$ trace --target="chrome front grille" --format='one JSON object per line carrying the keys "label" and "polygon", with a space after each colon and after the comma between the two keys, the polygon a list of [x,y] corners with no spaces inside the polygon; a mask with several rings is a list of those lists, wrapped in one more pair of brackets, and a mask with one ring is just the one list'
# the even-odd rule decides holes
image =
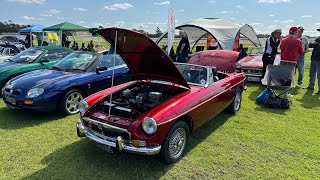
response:
{"label": "chrome front grille", "polygon": [[83,124],[89,132],[95,132],[93,133],[101,138],[109,140],[115,142],[117,137],[120,136],[125,140],[130,141],[131,139],[131,133],[130,133],[125,129],[121,128],[111,125],[104,123],[88,118],[83,118],[81,119]]}
{"label": "chrome front grille", "polygon": [[262,70],[258,69],[242,69],[243,72],[247,74],[251,74],[262,75]]}

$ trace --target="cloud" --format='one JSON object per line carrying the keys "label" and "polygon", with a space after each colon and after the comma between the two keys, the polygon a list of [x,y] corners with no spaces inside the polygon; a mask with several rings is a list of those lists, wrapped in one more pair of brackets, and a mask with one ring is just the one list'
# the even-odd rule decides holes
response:
{"label": "cloud", "polygon": [[320,26],[320,23],[314,23],[314,25],[318,26],[319,24]]}
{"label": "cloud", "polygon": [[271,25],[267,27],[267,29],[271,29],[276,27],[276,25]]}
{"label": "cloud", "polygon": [[84,21],[78,21],[78,24],[86,24],[88,22]]}
{"label": "cloud", "polygon": [[42,18],[36,18],[27,16],[23,16],[20,18],[27,20],[45,20]]}
{"label": "cloud", "polygon": [[258,0],[258,3],[275,4],[280,3],[288,3],[292,1],[290,0]]}
{"label": "cloud", "polygon": [[236,8],[241,9],[245,8],[244,7],[240,5],[237,5]]}
{"label": "cloud", "polygon": [[302,18],[312,18],[312,15],[304,15],[302,16],[300,17]]}
{"label": "cloud", "polygon": [[278,23],[276,22],[280,22],[280,20],[273,20],[273,22]]}
{"label": "cloud", "polygon": [[257,26],[264,26],[264,24],[262,23],[250,23],[250,25]]}
{"label": "cloud", "polygon": [[224,11],[217,12],[217,13],[224,14],[228,14],[239,13],[239,11],[228,11],[224,10]]}
{"label": "cloud", "polygon": [[284,20],[286,21],[282,21],[282,23],[294,23],[294,20]]}
{"label": "cloud", "polygon": [[87,9],[81,8],[73,8],[73,10],[78,11],[89,11]]}
{"label": "cloud", "polygon": [[171,3],[168,1],[164,1],[162,2],[155,2],[152,4],[157,5],[166,5]]}
{"label": "cloud", "polygon": [[176,11],[178,12],[184,12],[186,10],[182,9],[180,10]]}
{"label": "cloud", "polygon": [[57,19],[62,20],[66,18],[63,17],[57,17]]}
{"label": "cloud", "polygon": [[45,4],[46,2],[46,0],[8,0],[6,1],[16,3],[31,4]]}
{"label": "cloud", "polygon": [[274,17],[275,15],[274,14],[270,14],[269,17]]}
{"label": "cloud", "polygon": [[216,2],[214,0],[210,0],[209,2],[208,0],[209,4],[214,4]]}
{"label": "cloud", "polygon": [[40,16],[49,17],[54,16],[51,14],[40,14]]}
{"label": "cloud", "polygon": [[57,14],[61,12],[61,11],[54,9],[50,9],[50,10],[43,12],[46,14]]}
{"label": "cloud", "polygon": [[104,8],[102,9],[114,11],[119,10],[127,10],[134,7],[134,6],[128,3],[120,3],[118,4],[114,4],[110,6],[104,6]]}
{"label": "cloud", "polygon": [[52,17],[52,16],[61,12],[61,11],[55,9],[51,9],[47,11],[44,11],[44,12],[39,15],[41,16],[48,17]]}

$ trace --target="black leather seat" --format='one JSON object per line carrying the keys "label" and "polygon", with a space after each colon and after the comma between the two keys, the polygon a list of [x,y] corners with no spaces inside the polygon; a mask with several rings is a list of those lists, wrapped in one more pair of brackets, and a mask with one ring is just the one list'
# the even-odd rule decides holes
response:
{"label": "black leather seat", "polygon": [[212,67],[212,71],[214,82],[219,81],[219,77],[217,76],[218,72],[217,74],[218,71],[216,67]]}

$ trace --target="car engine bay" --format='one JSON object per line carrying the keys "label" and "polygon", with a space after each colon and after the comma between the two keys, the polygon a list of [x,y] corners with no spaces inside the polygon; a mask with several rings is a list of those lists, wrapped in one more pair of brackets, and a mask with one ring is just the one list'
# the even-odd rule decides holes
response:
{"label": "car engine bay", "polygon": [[187,90],[172,86],[154,83],[147,83],[139,82],[117,92],[112,95],[112,100],[110,104],[110,96],[107,96],[99,105],[98,109],[105,113],[109,113],[109,108],[111,105],[111,115],[115,115],[121,117],[135,119],[142,115],[144,113],[157,106],[163,102]]}

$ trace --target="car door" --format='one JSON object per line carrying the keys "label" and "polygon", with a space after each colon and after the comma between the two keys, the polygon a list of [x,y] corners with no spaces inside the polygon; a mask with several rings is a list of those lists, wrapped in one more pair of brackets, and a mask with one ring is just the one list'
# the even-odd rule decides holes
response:
{"label": "car door", "polygon": [[119,55],[107,54],[109,55],[103,55],[102,57],[97,64],[96,67],[106,67],[109,69],[97,72],[93,72],[95,73],[91,82],[91,92],[94,93],[107,88],[111,87],[112,82],[113,64],[113,60],[115,57],[114,76],[114,85],[118,85],[127,82],[131,79],[129,70],[126,65],[122,59]]}

